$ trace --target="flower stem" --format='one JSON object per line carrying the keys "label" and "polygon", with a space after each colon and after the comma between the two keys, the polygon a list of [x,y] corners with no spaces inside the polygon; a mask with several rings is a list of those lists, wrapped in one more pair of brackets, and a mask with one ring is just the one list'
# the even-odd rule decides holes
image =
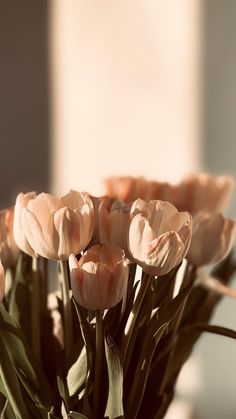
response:
{"label": "flower stem", "polygon": [[64,325],[65,347],[65,355],[66,361],[68,360],[69,356],[73,347],[73,334],[72,313],[72,309],[69,292],[69,279],[67,266],[67,262],[65,261],[60,261],[60,266],[62,274],[62,297],[63,301],[64,321]]}
{"label": "flower stem", "polygon": [[121,351],[124,367],[124,373],[127,369],[128,365],[131,355],[132,347],[132,339],[134,345],[134,339],[133,332],[135,327],[137,333],[137,320],[144,300],[148,289],[150,284],[150,275],[144,275],[140,287],[138,294],[136,299],[129,319],[128,320],[129,325],[128,326],[128,330],[124,333],[123,338],[121,344]]}
{"label": "flower stem", "polygon": [[39,257],[33,257],[32,260],[32,297],[32,307],[31,305],[32,315],[31,331],[32,339],[32,346],[33,352],[37,360],[40,361],[41,355],[41,339],[40,304],[40,278],[39,261]]}
{"label": "flower stem", "polygon": [[93,407],[94,417],[100,418],[99,417],[99,399],[100,401],[99,393],[101,382],[102,359],[103,343],[103,330],[102,313],[100,310],[96,310],[96,344],[95,365],[95,370],[94,391]]}

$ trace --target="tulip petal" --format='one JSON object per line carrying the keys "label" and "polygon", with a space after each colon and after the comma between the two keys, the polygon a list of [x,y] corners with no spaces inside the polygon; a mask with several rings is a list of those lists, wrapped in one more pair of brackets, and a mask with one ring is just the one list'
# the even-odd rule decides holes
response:
{"label": "tulip petal", "polygon": [[46,243],[42,230],[41,226],[38,221],[36,217],[28,209],[24,208],[22,211],[22,224],[26,238],[31,246],[34,250],[36,254],[49,259],[56,259],[56,255],[51,248],[48,243]]}
{"label": "tulip petal", "polygon": [[14,220],[13,231],[15,240],[20,249],[31,256],[35,256],[35,252],[34,251],[30,245],[26,237],[23,229],[22,220],[22,211],[27,205],[30,199],[34,198],[36,193],[32,192],[31,193],[25,194],[21,193],[17,196],[15,208]]}

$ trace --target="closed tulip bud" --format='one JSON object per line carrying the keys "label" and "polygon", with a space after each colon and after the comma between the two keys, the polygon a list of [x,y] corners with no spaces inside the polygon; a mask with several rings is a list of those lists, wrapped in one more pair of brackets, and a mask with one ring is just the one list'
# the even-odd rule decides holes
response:
{"label": "closed tulip bud", "polygon": [[196,266],[200,266],[219,262],[227,256],[232,247],[235,235],[235,221],[225,218],[220,214],[211,214],[202,212],[193,217],[193,233],[191,242],[187,257],[190,263]]}
{"label": "closed tulip bud", "polygon": [[85,308],[91,310],[104,310],[112,307],[119,303],[126,293],[129,269],[128,268],[128,260],[126,259],[123,251],[117,247],[109,247],[105,245],[94,245],[82,256],[78,262],[75,256],[71,255],[69,259],[69,263],[71,275],[71,285],[73,294],[76,301]]}
{"label": "closed tulip bud", "polygon": [[3,266],[0,260],[0,301],[1,303],[4,297],[5,291],[5,274]]}
{"label": "closed tulip bud", "polygon": [[42,193],[38,196],[30,194],[23,195],[22,193],[17,197],[14,227],[15,240],[21,249],[32,256],[39,255],[48,259],[57,260],[66,260],[72,252],[76,254],[82,251],[88,244],[92,236],[94,224],[94,210],[92,202],[87,194],[71,191],[68,194],[60,198],[56,198],[50,194]]}
{"label": "closed tulip bud", "polygon": [[134,259],[143,269],[147,273],[151,275],[160,276],[165,275],[180,263],[187,253],[190,243],[192,227],[192,220],[191,215],[186,212],[179,212],[171,203],[160,201],[151,201],[147,203],[139,199],[133,203],[131,210],[131,220],[129,230],[129,250]]}
{"label": "closed tulip bud", "polygon": [[131,206],[121,201],[114,200],[107,203],[103,202],[100,206],[98,211],[99,229],[99,234],[100,242],[111,246],[115,246],[119,247],[125,251],[126,257],[128,257],[128,230],[130,211]]}
{"label": "closed tulip bud", "polygon": [[5,268],[14,266],[18,255],[20,250],[16,244],[13,233],[14,207],[0,211],[0,257]]}

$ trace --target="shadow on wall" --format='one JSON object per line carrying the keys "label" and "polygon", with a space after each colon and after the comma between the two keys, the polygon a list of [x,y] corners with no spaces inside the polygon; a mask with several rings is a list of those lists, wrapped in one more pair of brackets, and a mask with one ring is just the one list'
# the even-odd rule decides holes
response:
{"label": "shadow on wall", "polygon": [[[236,4],[235,0],[229,0],[225,3],[220,0],[210,0],[204,3],[203,15],[204,19],[203,34],[203,106],[204,110],[203,119],[203,132],[204,140],[203,161],[204,167],[214,173],[220,174],[225,173],[236,176],[236,119],[235,115],[236,103],[236,84],[235,80],[236,68]],[[235,216],[236,206],[236,199],[234,199],[234,206],[232,214]]]}
{"label": "shadow on wall", "polygon": [[0,176],[0,208],[10,205],[15,201],[15,196],[19,191],[40,190],[47,190],[49,186],[49,111],[48,88],[48,53],[47,30],[47,14],[48,0],[39,1],[25,0],[18,2],[12,2],[8,0],[1,0],[0,5],[0,141],[1,153]]}

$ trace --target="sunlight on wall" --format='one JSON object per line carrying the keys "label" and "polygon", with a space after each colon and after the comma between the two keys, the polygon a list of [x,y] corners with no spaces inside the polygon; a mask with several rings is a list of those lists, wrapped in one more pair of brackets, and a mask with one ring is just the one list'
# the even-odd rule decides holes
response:
{"label": "sunlight on wall", "polygon": [[102,178],[111,174],[122,174],[145,175],[151,178],[156,178],[174,180],[186,173],[197,168],[199,153],[199,100],[200,82],[199,77],[200,9],[198,0],[164,1],[150,0],[146,2],[139,0],[100,1],[54,0],[52,4],[51,17],[51,48],[52,52],[51,71],[52,79],[53,150],[52,189],[56,192],[63,192],[71,187],[96,193],[102,193]]}

